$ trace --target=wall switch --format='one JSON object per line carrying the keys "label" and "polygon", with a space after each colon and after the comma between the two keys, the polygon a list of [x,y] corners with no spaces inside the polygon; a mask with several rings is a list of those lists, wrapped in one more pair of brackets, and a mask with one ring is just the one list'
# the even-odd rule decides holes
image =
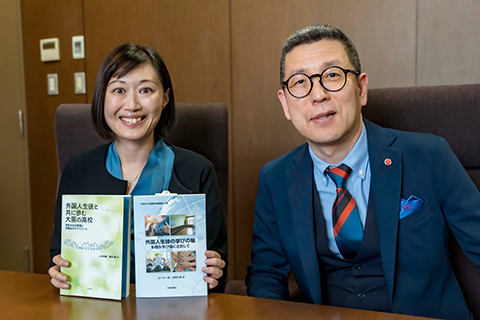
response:
{"label": "wall switch", "polygon": [[73,58],[76,59],[83,59],[85,58],[85,54],[84,37],[85,36],[81,35],[79,36],[73,36],[72,39],[72,50]]}
{"label": "wall switch", "polygon": [[47,74],[47,89],[48,95],[57,95],[59,94],[58,87],[58,74]]}
{"label": "wall switch", "polygon": [[78,73],[74,73],[74,78],[75,94],[86,94],[85,74],[85,72],[80,72]]}

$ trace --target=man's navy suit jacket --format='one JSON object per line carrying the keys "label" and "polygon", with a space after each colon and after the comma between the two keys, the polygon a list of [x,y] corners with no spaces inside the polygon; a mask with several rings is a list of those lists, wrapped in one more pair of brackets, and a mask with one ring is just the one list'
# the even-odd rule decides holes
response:
{"label": "man's navy suit jacket", "polygon": [[[393,313],[452,319],[471,318],[449,261],[448,243],[449,229],[453,232],[466,255],[480,267],[480,194],[445,140],[435,135],[404,132],[380,127],[364,119],[367,132],[369,157],[371,170],[371,186],[373,192],[378,223],[381,257]],[[255,220],[252,247],[252,263],[248,268],[247,282],[249,296],[279,299],[288,299],[287,278],[292,271],[300,290],[311,303],[322,304],[321,268],[317,257],[313,208],[313,165],[306,143],[291,152],[269,163],[261,170],[255,212]],[[422,208],[403,219],[399,219],[401,198],[407,199],[412,194],[426,201]]]}

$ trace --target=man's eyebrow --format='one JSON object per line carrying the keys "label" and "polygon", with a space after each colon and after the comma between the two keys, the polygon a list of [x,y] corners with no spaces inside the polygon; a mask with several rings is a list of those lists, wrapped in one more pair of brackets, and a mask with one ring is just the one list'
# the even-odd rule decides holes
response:
{"label": "man's eyebrow", "polygon": [[[340,66],[340,64],[342,64],[340,60],[336,59],[332,59],[334,60],[327,61],[321,64],[321,71],[318,72],[322,72],[327,68],[333,66]],[[310,69],[306,67],[302,67],[295,69],[294,68],[291,72],[291,74],[300,73],[306,73],[304,72]]]}
{"label": "man's eyebrow", "polygon": [[340,66],[338,65],[342,64],[340,60],[334,59],[335,60],[328,61],[322,65],[326,68],[325,69],[332,66]]}

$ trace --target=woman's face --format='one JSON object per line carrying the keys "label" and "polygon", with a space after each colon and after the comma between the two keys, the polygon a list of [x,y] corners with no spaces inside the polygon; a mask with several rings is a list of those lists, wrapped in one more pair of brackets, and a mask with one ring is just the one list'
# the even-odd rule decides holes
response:
{"label": "woman's face", "polygon": [[151,63],[147,63],[137,67],[124,76],[119,78],[111,78],[107,86],[105,98],[104,114],[106,122],[115,135],[114,140],[120,143],[128,141],[132,141],[142,143],[154,141],[154,130],[160,118],[163,109],[168,102],[168,92],[164,92],[161,82],[156,72]]}

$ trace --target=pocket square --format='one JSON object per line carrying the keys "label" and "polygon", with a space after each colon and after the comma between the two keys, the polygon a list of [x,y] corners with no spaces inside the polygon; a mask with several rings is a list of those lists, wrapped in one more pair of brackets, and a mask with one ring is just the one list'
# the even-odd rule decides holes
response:
{"label": "pocket square", "polygon": [[401,204],[400,219],[401,219],[417,211],[423,206],[424,202],[425,201],[413,195],[412,195],[406,200],[402,198],[401,200]]}

